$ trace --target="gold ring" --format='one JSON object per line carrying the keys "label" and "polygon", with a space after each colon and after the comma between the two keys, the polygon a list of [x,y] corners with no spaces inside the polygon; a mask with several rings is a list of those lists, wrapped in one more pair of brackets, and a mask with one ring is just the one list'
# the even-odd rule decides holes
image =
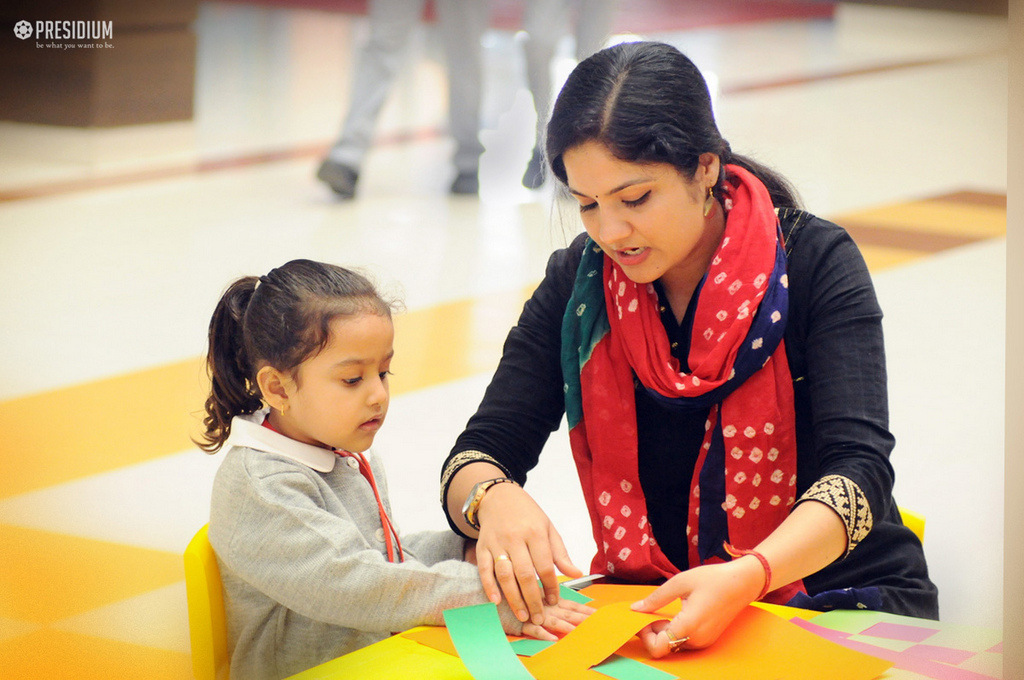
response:
{"label": "gold ring", "polygon": [[510,557],[506,554],[501,554],[496,557],[496,560],[510,560]]}
{"label": "gold ring", "polygon": [[669,640],[669,650],[674,653],[683,649],[683,645],[689,640],[689,636],[685,636],[681,638],[677,638],[667,626],[664,631]]}

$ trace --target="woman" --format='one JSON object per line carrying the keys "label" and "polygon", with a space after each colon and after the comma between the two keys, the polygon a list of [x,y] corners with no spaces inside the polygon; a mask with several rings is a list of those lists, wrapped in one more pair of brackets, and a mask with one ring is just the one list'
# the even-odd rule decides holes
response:
{"label": "woman", "polygon": [[646,42],[613,46],[578,64],[559,95],[548,127],[547,152],[552,171],[578,202],[586,233],[550,258],[546,275],[507,338],[504,355],[480,406],[456,444],[442,472],[442,500],[453,529],[478,540],[477,560],[485,590],[496,600],[499,587],[519,617],[537,616],[541,605],[540,576],[548,602],[556,595],[555,569],[578,576],[551,521],[521,486],[564,412],[598,550],[590,571],[637,583],[665,583],[636,608],[652,611],[676,597],[685,599],[680,615],[644,631],[642,639],[654,655],[710,645],[745,606],[757,599],[812,608],[869,608],[936,619],[937,590],[929,580],[921,544],[902,524],[894,501],[881,314],[866,267],[854,243],[841,228],[800,210],[786,180],[732,151],[717,129],[706,84],[693,62],[668,45]]}

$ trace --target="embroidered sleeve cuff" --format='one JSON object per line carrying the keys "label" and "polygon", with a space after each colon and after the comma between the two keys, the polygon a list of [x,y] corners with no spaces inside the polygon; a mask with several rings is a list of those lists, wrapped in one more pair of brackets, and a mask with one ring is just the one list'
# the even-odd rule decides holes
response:
{"label": "embroidered sleeve cuff", "polygon": [[848,538],[848,545],[845,557],[867,536],[873,525],[872,513],[867,498],[856,483],[850,479],[839,475],[829,475],[814,483],[801,497],[799,502],[806,500],[815,500],[830,506],[845,522]]}

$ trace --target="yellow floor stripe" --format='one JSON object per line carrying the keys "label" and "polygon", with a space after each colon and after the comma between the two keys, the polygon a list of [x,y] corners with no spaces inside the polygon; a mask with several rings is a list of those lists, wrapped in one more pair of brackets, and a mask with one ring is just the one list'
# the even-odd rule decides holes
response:
{"label": "yellow floor stripe", "polygon": [[883,206],[866,210],[846,213],[831,218],[841,226],[846,220],[860,223],[871,222],[890,228],[896,228],[917,232],[927,232],[977,238],[991,238],[1004,236],[1006,232],[1006,209],[994,206],[976,205],[939,200],[929,200]]}
{"label": "yellow floor stripe", "polygon": [[167,365],[0,403],[0,430],[5,434],[0,440],[0,498],[6,497],[165,455],[189,448],[189,417],[203,402],[205,389],[201,360],[191,359]]}
{"label": "yellow floor stripe", "polygon": [[41,629],[43,626],[39,624],[25,621],[0,617],[0,643],[12,639],[24,636]]}
{"label": "yellow floor stripe", "polygon": [[859,245],[860,250],[869,269],[873,273],[894,267],[904,265],[923,258],[929,254],[920,251],[891,247],[868,245]]}
{"label": "yellow floor stripe", "polygon": [[[208,385],[201,357],[0,403],[0,499],[186,450],[191,446],[190,437],[198,434]],[[396,395],[492,370],[500,357],[502,342],[534,286],[477,299],[462,300],[397,315],[393,390]]]}
{"label": "yellow floor stripe", "polygon": [[181,581],[184,577],[183,559],[178,554],[65,535],[46,531],[0,524],[0,544],[3,554],[0,564],[0,617],[44,625]]}
{"label": "yellow floor stripe", "polygon": [[63,631],[44,629],[22,637],[0,642],[0,655],[3,677],[12,679],[111,680],[181,680],[192,677],[190,656],[183,653],[157,649]]}
{"label": "yellow floor stripe", "polygon": [[536,287],[532,284],[520,290],[491,295],[481,298],[462,300],[397,316],[395,320],[396,331],[392,386],[393,393],[397,395],[465,378],[494,369],[500,357],[503,344],[509,329],[517,320],[525,301]]}

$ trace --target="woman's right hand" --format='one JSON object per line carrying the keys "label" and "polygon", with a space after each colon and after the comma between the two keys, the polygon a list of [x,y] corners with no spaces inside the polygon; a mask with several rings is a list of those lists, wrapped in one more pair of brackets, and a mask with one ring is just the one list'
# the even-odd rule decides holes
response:
{"label": "woman's right hand", "polygon": [[[524,623],[531,622],[536,626],[543,626],[546,620],[545,605],[554,606],[560,601],[556,569],[573,578],[582,576],[582,572],[572,563],[560,535],[544,512],[524,489],[514,484],[500,484],[492,487],[480,502],[477,515],[481,527],[476,548],[477,564],[485,593],[492,602],[500,602],[502,593],[516,617]],[[543,586],[543,594],[537,582],[538,576]]]}

